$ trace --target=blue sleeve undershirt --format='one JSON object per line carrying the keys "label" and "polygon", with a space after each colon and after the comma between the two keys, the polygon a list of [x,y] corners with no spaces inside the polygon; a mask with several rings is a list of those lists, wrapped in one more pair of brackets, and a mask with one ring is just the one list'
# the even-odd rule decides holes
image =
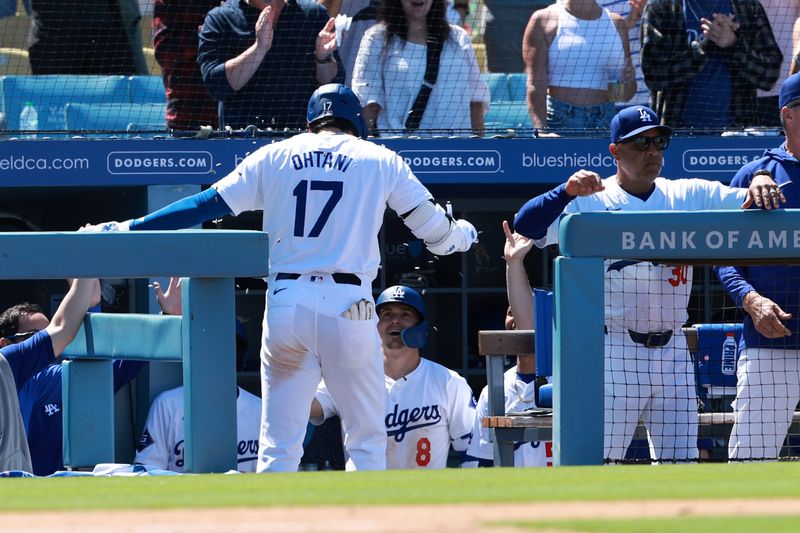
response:
{"label": "blue sleeve undershirt", "polygon": [[[741,307],[744,297],[750,292],[755,290],[751,284],[746,279],[741,267],[735,266],[715,266],[714,270],[721,283],[734,301],[737,306]],[[752,179],[753,170],[747,165],[739,170],[732,180],[730,186],[733,187],[748,187]],[[756,208],[754,204],[751,208]]]}
{"label": "blue sleeve undershirt", "polygon": [[130,226],[130,230],[170,230],[187,228],[233,213],[230,208],[216,189],[210,188],[205,191],[177,201],[142,218],[133,220]]}
{"label": "blue sleeve undershirt", "polygon": [[516,215],[514,222],[514,228],[516,232],[526,237],[537,240],[545,237],[549,227],[563,212],[566,207],[574,198],[566,193],[566,184],[561,184],[553,189],[534,198],[525,203]]}

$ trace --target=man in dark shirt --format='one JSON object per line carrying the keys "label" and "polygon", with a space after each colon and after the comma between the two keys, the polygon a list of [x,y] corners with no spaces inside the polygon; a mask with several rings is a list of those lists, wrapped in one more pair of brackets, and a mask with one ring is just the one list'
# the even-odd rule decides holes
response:
{"label": "man in dark shirt", "polygon": [[305,112],[308,99],[318,86],[332,82],[344,82],[344,71],[338,58],[333,19],[329,17],[325,8],[310,0],[228,0],[222,5],[209,12],[201,31],[198,57],[204,82],[213,98],[220,103],[220,126],[228,126],[237,129],[252,125],[262,128],[306,128]]}
{"label": "man in dark shirt", "polygon": [[710,128],[715,130],[756,125],[756,89],[770,89],[777,79],[782,58],[763,8],[758,0],[650,0],[645,7],[642,31],[642,66],[645,82],[650,90],[652,107],[661,117],[664,124],[680,128]]}
{"label": "man in dark shirt", "polygon": [[217,105],[204,85],[197,60],[199,40],[198,34],[208,11],[219,5],[219,0],[154,0],[153,37],[155,57],[162,70],[162,76],[167,98],[166,123],[168,129],[183,131],[195,131],[204,125],[217,126]]}

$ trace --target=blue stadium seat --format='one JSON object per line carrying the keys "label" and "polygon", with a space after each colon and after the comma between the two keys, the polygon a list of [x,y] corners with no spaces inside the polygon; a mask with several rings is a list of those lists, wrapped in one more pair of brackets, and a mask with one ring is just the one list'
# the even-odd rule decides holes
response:
{"label": "blue stadium seat", "polygon": [[520,102],[523,102],[527,101],[527,75],[524,73],[509,73],[508,78],[509,96],[508,100]]}
{"label": "blue stadium seat", "polygon": [[532,129],[532,124],[526,102],[501,101],[499,102],[492,102],[489,110],[484,117],[485,127],[487,130],[498,129]]}
{"label": "blue stadium seat", "polygon": [[101,104],[124,103],[129,101],[127,79],[123,76],[40,75],[36,76],[0,76],[0,109],[5,113],[8,130],[18,130],[20,125],[19,116],[26,102],[32,102],[37,111],[39,130],[65,130],[64,109],[68,102]]}
{"label": "blue stadium seat", "polygon": [[504,73],[482,73],[481,77],[487,84],[489,89],[492,102],[510,100],[508,82],[508,75]]}
{"label": "blue stadium seat", "polygon": [[90,130],[104,130],[118,132],[152,130],[166,131],[164,116],[166,103],[152,104],[102,104],[68,103],[65,108],[66,122],[67,129],[73,131]]}
{"label": "blue stadium seat", "polygon": [[[736,394],[736,385],[737,381],[735,373],[722,374],[722,346],[728,332],[733,332],[738,346],[743,326],[739,323],[728,323],[726,324],[697,324],[693,326],[697,333],[697,350],[694,354],[698,391],[700,399],[725,396],[732,396]],[[738,350],[736,356],[738,362]]]}
{"label": "blue stadium seat", "polygon": [[130,102],[137,104],[160,104],[165,102],[166,97],[163,82],[161,76],[131,76],[128,80],[128,86]]}

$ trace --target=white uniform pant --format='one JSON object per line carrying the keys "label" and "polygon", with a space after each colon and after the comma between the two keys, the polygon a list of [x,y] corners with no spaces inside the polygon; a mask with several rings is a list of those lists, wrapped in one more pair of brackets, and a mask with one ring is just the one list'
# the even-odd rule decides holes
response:
{"label": "white uniform pant", "polygon": [[610,332],[606,335],[605,358],[605,421],[604,450],[606,459],[616,461],[623,459],[635,433],[640,417],[647,429],[651,458],[656,461],[683,461],[698,459],[697,436],[698,430],[697,399],[693,367],[684,336],[677,329],[669,342],[664,347],[650,348],[633,342],[627,332]]}
{"label": "white uniform pant", "polygon": [[261,354],[262,388],[262,420],[257,471],[297,471],[303,452],[302,445],[316,388],[323,377],[333,399],[339,409],[348,457],[347,470],[380,470],[386,468],[386,434],[383,420],[386,402],[382,357],[376,319],[363,321],[346,320],[339,315],[354,302],[362,298],[372,301],[370,280],[362,276],[362,285],[338,284],[327,274],[304,274],[299,279],[275,281],[274,276],[270,278]]}
{"label": "white uniform pant", "polygon": [[767,348],[750,348],[742,351],[739,357],[737,368],[737,395],[732,405],[734,409],[734,423],[729,442],[729,458],[734,460],[759,459],[774,459],[778,457],[793,417],[794,410],[800,400],[800,350],[787,350]]}

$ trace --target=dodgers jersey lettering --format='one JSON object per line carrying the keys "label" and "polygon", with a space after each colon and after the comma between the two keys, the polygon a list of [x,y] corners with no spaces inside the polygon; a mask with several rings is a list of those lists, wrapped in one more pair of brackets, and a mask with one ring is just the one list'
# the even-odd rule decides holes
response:
{"label": "dodgers jersey lettering", "polygon": [[[385,375],[385,384],[388,395],[385,420],[387,439],[387,469],[446,468],[450,445],[457,451],[465,451],[469,445],[475,413],[475,404],[471,390],[464,379],[456,373],[437,363],[421,358],[419,366],[406,376],[396,381]],[[324,419],[338,414],[335,402],[322,382],[317,391],[316,398],[323,407]]]}
{"label": "dodgers jersey lettering", "polygon": [[[137,451],[134,462],[152,468],[179,472],[183,472],[184,462],[184,387],[179,387],[163,392],[154,400],[149,412],[142,435],[137,445]],[[238,387],[237,406],[237,471],[242,472],[255,472],[258,455],[261,409],[261,399]]]}
{"label": "dodgers jersey lettering", "polygon": [[[234,214],[252,210],[263,210],[263,230],[269,234],[269,268],[271,272],[314,273],[346,272],[369,275],[372,280],[377,274],[380,258],[377,235],[383,222],[383,209],[378,207],[387,205],[399,214],[407,213],[432,197],[425,187],[414,177],[410,169],[397,154],[376,144],[345,134],[320,134],[304,133],[287,140],[265,146],[249,156],[232,172],[214,185]],[[353,218],[357,212],[360,216],[356,224]],[[371,243],[366,251],[365,243]]]}
{"label": "dodgers jersey lettering", "polygon": [[[640,332],[679,330],[688,318],[687,309],[692,283],[692,268],[681,266],[607,259],[605,263],[605,319],[610,331],[634,330]],[[575,198],[566,207],[563,214],[598,211],[714,210],[721,209],[739,209],[747,196],[747,190],[730,188],[717,182],[698,179],[669,180],[660,177],[655,180],[655,189],[646,201],[624,191],[617,182],[616,176],[603,179],[604,190],[589,196]],[[540,247],[558,243],[559,218],[549,227],[545,238],[534,241]]]}
{"label": "dodgers jersey lettering", "polygon": [[[477,405],[473,429],[473,437],[467,452],[468,457],[485,460],[493,461],[494,457],[493,445],[494,441],[490,428],[482,427],[482,418],[489,416],[488,403],[488,386],[482,390]],[[537,407],[535,401],[535,382],[527,383],[518,378],[516,365],[504,373],[505,412],[523,411]],[[514,467],[539,467],[552,466],[552,442],[516,442],[514,446]]]}

